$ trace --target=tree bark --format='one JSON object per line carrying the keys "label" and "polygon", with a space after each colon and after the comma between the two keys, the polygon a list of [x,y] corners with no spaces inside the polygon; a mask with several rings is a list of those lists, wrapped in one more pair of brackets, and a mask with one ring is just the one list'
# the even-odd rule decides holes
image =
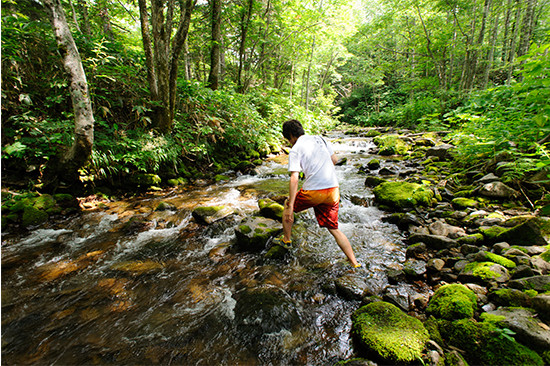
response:
{"label": "tree bark", "polygon": [[176,86],[179,56],[185,44],[187,38],[192,12],[197,0],[179,0],[180,7],[179,22],[177,30],[173,38],[171,38],[175,7],[175,0],[170,0],[166,3],[162,0],[151,0],[151,33],[149,29],[148,13],[146,0],[139,0],[140,15],[142,38],[145,52],[151,98],[156,104],[154,111],[154,127],[162,133],[166,133],[171,130],[174,117],[177,93]]}
{"label": "tree bark", "polygon": [[483,83],[482,84],[482,89],[486,89],[488,84],[490,72],[493,66],[494,61],[494,57],[496,45],[496,41],[498,36],[498,28],[500,15],[495,11],[494,18],[494,23],[492,32],[491,37],[490,46],[485,67]]}
{"label": "tree bark", "polygon": [[534,27],[535,10],[536,6],[536,0],[526,0],[527,4],[523,21],[521,32],[521,37],[518,50],[518,56],[524,56],[528,51],[530,46],[530,42]]}
{"label": "tree bark", "polygon": [[521,7],[522,9],[520,0],[516,0],[516,16],[514,24],[513,34],[512,35],[509,53],[508,60],[509,64],[506,85],[510,85],[513,72],[514,68],[514,64],[516,53],[516,47],[519,30],[520,27]]}
{"label": "tree bark", "polygon": [[212,12],[211,18],[212,20],[211,55],[210,66],[210,70],[208,82],[209,87],[213,90],[217,90],[219,87],[220,63],[221,59],[220,57],[221,41],[221,0],[211,0]]}
{"label": "tree bark", "polygon": [[86,0],[79,0],[78,2],[82,15],[82,27],[81,27],[83,34],[87,36],[91,36],[91,25],[88,12],[88,8],[86,2]]}
{"label": "tree bark", "polygon": [[71,185],[78,182],[79,175],[78,170],[88,162],[92,152],[94,137],[94,118],[88,91],[88,85],[79,53],[69,28],[62,5],[60,0],[43,0],[47,12],[54,31],[58,49],[63,59],[63,65],[69,79],[71,99],[75,117],[74,141],[72,147],[59,159],[57,167],[55,163],[47,168],[46,178],[53,188],[60,181]]}
{"label": "tree bark", "polygon": [[254,0],[248,0],[248,7],[246,11],[247,12],[243,12],[241,20],[241,32],[240,37],[239,56],[239,60],[237,76],[237,89],[242,93],[247,89],[243,83],[243,72],[244,64],[246,61],[246,43],[247,35],[254,4]]}

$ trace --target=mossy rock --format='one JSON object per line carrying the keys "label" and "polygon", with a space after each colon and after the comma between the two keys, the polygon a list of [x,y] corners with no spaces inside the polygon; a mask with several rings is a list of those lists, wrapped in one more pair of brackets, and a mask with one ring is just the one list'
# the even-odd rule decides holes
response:
{"label": "mossy rock", "polygon": [[280,245],[273,245],[267,252],[265,255],[266,260],[267,259],[283,259],[288,252],[289,254],[289,250]]}
{"label": "mossy rock", "polygon": [[472,234],[457,238],[457,242],[460,244],[464,244],[475,245],[480,243],[483,242],[484,238],[483,234],[479,233],[474,233],[476,234]]}
{"label": "mossy rock", "polygon": [[38,209],[33,206],[28,206],[24,208],[23,213],[21,217],[21,225],[24,227],[28,227],[38,225],[48,220],[49,216],[48,213],[42,210]]}
{"label": "mossy rock", "polygon": [[458,197],[452,200],[452,202],[453,206],[459,209],[472,208],[476,208],[480,206],[480,203],[476,200],[463,197]]}
{"label": "mossy rock", "polygon": [[517,267],[516,263],[509,259],[497,254],[485,251],[479,256],[484,258],[480,261],[487,261],[491,262],[496,263],[508,269],[513,269]]}
{"label": "mossy rock", "polygon": [[243,249],[253,251],[260,251],[264,249],[269,239],[281,233],[282,229],[280,222],[272,219],[261,217],[248,217],[243,220],[235,230],[237,241],[237,246]]}
{"label": "mossy rock", "polygon": [[382,136],[378,136],[373,139],[373,142],[380,148],[379,155],[392,155],[396,154],[403,155],[409,150],[409,146],[397,135],[384,135]]}
{"label": "mossy rock", "polygon": [[132,176],[131,175],[130,181],[138,186],[147,187],[158,185],[160,184],[162,180],[161,179],[158,175],[154,174],[137,174]]}
{"label": "mossy rock", "polygon": [[231,178],[225,175],[221,175],[219,174],[214,177],[215,182],[219,182],[226,181],[230,180]]}
{"label": "mossy rock", "polygon": [[177,178],[169,179],[167,182],[168,185],[174,187],[181,185],[185,185],[189,182],[188,181],[186,178],[181,177]]}
{"label": "mossy rock", "polygon": [[502,283],[506,282],[510,279],[510,275],[505,267],[502,266],[493,262],[474,262],[466,265],[460,274],[462,278],[473,280],[479,280],[485,282],[495,282]]}
{"label": "mossy rock", "polygon": [[46,211],[52,208],[56,205],[56,200],[51,196],[47,194],[45,194],[38,197],[31,199],[32,204],[36,209]]}
{"label": "mossy rock", "polygon": [[259,199],[258,204],[260,209],[260,213],[263,217],[270,218],[275,220],[282,221],[284,207],[280,204],[270,199]]}
{"label": "mossy rock", "polygon": [[507,230],[506,228],[499,226],[492,226],[488,227],[480,227],[480,231],[483,235],[485,239],[486,240],[490,242],[495,242],[500,240],[496,239],[500,236],[499,235]]}
{"label": "mossy rock", "polygon": [[367,167],[372,170],[377,169],[381,166],[380,161],[377,159],[372,159],[367,163]]}
{"label": "mossy rock", "polygon": [[477,299],[475,293],[461,284],[449,284],[441,287],[437,290],[430,300],[426,311],[438,318],[442,318],[450,320],[457,319],[469,318],[473,317],[474,313],[477,308]]}
{"label": "mossy rock", "polygon": [[377,130],[373,129],[370,129],[365,135],[365,137],[376,137],[381,135],[381,132]]}
{"label": "mossy rock", "polygon": [[365,186],[372,188],[376,187],[382,183],[386,182],[386,180],[382,178],[374,176],[367,176],[365,180]]}
{"label": "mossy rock", "polygon": [[497,236],[497,240],[507,242],[511,245],[519,245],[530,246],[534,245],[543,246],[549,245],[546,239],[550,232],[549,226],[550,226],[549,220],[533,217],[518,225],[504,231]]}
{"label": "mossy rock", "polygon": [[550,249],[547,250],[540,255],[540,259],[541,258],[546,261],[549,262],[550,262]]}
{"label": "mossy rock", "polygon": [[429,188],[421,184],[405,182],[384,182],[373,189],[373,192],[377,201],[382,204],[399,209],[404,208],[413,208],[417,206],[431,206],[434,195],[433,191]]}
{"label": "mossy rock", "polygon": [[544,365],[544,361],[536,352],[517,342],[513,338],[505,336],[502,332],[499,332],[497,327],[494,322],[477,322],[473,319],[463,319],[455,321],[439,320],[439,329],[441,334],[450,346],[456,347],[466,352],[465,357],[470,364],[489,365]]}
{"label": "mossy rock", "polygon": [[352,316],[352,332],[356,337],[360,345],[370,352],[377,354],[384,360],[395,362],[411,362],[420,359],[425,345],[429,338],[428,332],[421,321],[408,315],[392,304],[381,301],[371,303],[360,308]]}
{"label": "mossy rock", "polygon": [[527,307],[531,305],[531,297],[525,292],[516,289],[504,288],[499,288],[501,289],[496,289],[489,292],[489,299],[494,303],[499,306]]}
{"label": "mossy rock", "polygon": [[234,210],[229,207],[221,205],[222,206],[200,206],[194,209],[191,215],[200,223],[209,225],[224,218],[233,214]]}

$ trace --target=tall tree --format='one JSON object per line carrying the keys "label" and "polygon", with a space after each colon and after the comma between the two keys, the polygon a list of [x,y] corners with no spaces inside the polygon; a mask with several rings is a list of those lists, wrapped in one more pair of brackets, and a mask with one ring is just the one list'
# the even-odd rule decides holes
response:
{"label": "tall tree", "polygon": [[219,80],[221,60],[221,44],[222,40],[221,29],[221,6],[222,0],[211,0],[211,8],[212,30],[211,49],[210,66],[210,70],[208,82],[209,87],[213,90],[217,90],[219,86]]}
{"label": "tall tree", "polygon": [[91,156],[94,139],[94,118],[90,101],[86,77],[79,53],[69,28],[63,8],[60,0],[42,0],[50,19],[55,36],[59,51],[63,59],[63,65],[70,82],[69,88],[75,117],[74,142],[69,150],[63,154],[59,161],[55,161],[48,166],[46,173],[46,179],[54,186],[60,181],[70,184],[76,183],[78,179],[78,170],[86,164]]}
{"label": "tall tree", "polygon": [[[179,0],[179,23],[176,28],[174,23],[176,0],[151,0],[151,14],[149,18],[146,0],[139,0],[142,39],[145,53],[149,85],[152,100],[156,102],[154,121],[154,126],[163,134],[171,130],[174,118],[177,92],[176,87],[178,72],[179,57],[187,38],[192,12],[196,4],[196,0]],[[172,36],[175,27],[176,33]]]}

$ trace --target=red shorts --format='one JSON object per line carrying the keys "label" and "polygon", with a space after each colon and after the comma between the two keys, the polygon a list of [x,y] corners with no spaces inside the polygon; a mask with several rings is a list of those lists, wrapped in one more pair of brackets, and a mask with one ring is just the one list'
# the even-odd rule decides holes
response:
{"label": "red shorts", "polygon": [[338,186],[332,188],[317,190],[304,190],[300,189],[297,194],[294,205],[294,212],[299,212],[307,209],[313,207],[318,222],[320,227],[325,227],[331,229],[338,229],[338,215],[340,195]]}

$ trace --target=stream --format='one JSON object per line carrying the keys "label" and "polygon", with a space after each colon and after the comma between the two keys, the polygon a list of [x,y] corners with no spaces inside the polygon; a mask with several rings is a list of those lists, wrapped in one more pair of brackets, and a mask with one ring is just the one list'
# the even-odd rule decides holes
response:
{"label": "stream", "polygon": [[[311,209],[300,215],[293,232],[294,246],[287,259],[267,260],[262,254],[233,250],[234,229],[243,218],[258,211],[257,199],[288,194],[287,155],[268,158],[254,175],[233,175],[230,180],[211,185],[172,188],[102,205],[56,222],[50,222],[23,235],[2,235],[2,364],[44,364],[67,365],[90,364],[237,365],[329,365],[356,355],[350,334],[351,315],[360,305],[360,301],[344,299],[335,288],[335,279],[352,272],[343,254],[327,230],[319,228]],[[399,267],[404,260],[406,247],[396,226],[381,221],[385,213],[372,204],[373,196],[358,168],[371,160],[372,139],[335,134],[329,136],[339,158],[347,158],[347,163],[336,167],[341,189],[340,228],[349,238],[359,262],[367,266],[362,274],[372,287],[383,288],[388,285],[385,271]],[[196,206],[226,205],[235,209],[236,214],[207,226],[196,223],[191,214]],[[173,209],[157,211],[160,201],[169,203]]]}

